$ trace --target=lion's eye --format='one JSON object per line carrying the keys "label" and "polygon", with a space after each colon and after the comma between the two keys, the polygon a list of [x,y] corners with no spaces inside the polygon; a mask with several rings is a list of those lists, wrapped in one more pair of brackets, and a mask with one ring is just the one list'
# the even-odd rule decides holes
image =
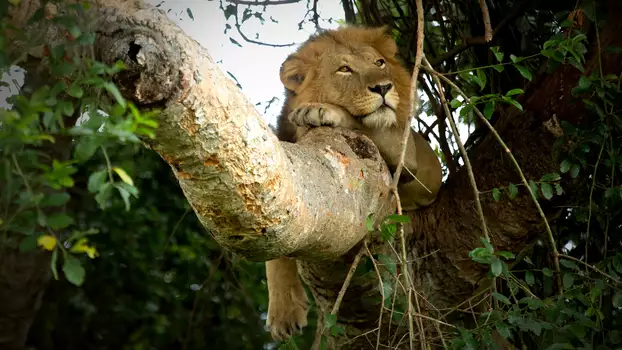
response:
{"label": "lion's eye", "polygon": [[345,66],[341,66],[338,70],[340,72],[345,73],[352,72],[351,68],[347,66],[343,65]]}
{"label": "lion's eye", "polygon": [[374,63],[379,67],[383,67],[385,64],[385,60],[383,59],[379,59]]}

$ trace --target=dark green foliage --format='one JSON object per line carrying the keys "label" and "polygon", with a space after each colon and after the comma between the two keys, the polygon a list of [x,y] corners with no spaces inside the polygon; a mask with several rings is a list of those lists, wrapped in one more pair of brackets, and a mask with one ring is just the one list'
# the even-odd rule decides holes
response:
{"label": "dark green foliage", "polygon": [[89,174],[100,169],[104,157],[95,157],[76,172],[75,192],[69,205],[69,211],[76,219],[76,229],[97,228],[100,233],[91,237],[90,242],[98,249],[100,257],[90,261],[84,260],[86,280],[80,288],[60,281],[52,282],[46,294],[36,323],[31,332],[30,343],[40,349],[158,349],[181,349],[187,342],[187,349],[259,349],[270,340],[269,333],[263,331],[264,320],[259,316],[267,310],[267,295],[264,267],[262,263],[250,263],[232,256],[221,249],[200,224],[184,197],[167,164],[156,153],[137,147],[117,147],[109,152],[133,177],[136,187],[141,189],[140,198],[132,200],[132,210],[127,213],[122,198],[113,198],[103,212],[92,197],[85,190]]}

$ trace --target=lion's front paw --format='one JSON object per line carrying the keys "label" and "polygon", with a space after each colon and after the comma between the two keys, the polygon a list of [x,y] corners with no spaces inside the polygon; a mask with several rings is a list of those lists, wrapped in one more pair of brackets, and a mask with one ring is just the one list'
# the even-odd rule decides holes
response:
{"label": "lion's front paw", "polygon": [[289,119],[295,124],[302,127],[313,126],[317,127],[320,126],[333,126],[331,127],[344,126],[347,122],[349,117],[348,113],[338,107],[329,104],[315,103],[310,103],[298,107],[289,114]]}
{"label": "lion's front paw", "polygon": [[267,323],[273,339],[282,341],[296,334],[300,334],[302,330],[307,324],[308,298],[301,284],[294,286],[287,292],[274,297],[269,300]]}

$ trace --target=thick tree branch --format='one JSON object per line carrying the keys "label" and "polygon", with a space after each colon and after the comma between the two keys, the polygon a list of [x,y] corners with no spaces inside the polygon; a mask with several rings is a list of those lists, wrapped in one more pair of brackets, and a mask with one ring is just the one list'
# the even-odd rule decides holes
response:
{"label": "thick tree branch", "polygon": [[161,12],[148,8],[129,14],[111,10],[104,11],[100,17],[98,51],[106,64],[121,59],[128,67],[117,82],[126,96],[139,104],[164,106],[156,139],[151,145],[171,166],[186,196],[200,220],[220,244],[251,259],[264,260],[285,255],[314,260],[333,259],[345,254],[367,234],[363,224],[367,215],[378,211],[388,199],[390,178],[385,165],[371,141],[344,129],[337,138],[331,129],[317,128],[298,144],[279,143],[265,122],[236,86],[219,69],[205,50],[188,37]]}

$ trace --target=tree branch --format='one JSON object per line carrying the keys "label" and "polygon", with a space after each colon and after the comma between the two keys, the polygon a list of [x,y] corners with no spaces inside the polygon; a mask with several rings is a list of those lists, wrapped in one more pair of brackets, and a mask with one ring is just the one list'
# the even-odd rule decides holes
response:
{"label": "tree branch", "polygon": [[472,38],[467,38],[461,45],[457,46],[432,60],[430,62],[432,66],[436,66],[473,46],[478,45],[486,44],[503,29],[522,13],[531,0],[522,0],[516,4],[510,14],[502,20],[499,23],[492,32],[492,35],[488,41],[486,35]]}
{"label": "tree branch", "polygon": [[168,162],[199,219],[221,245],[252,260],[265,260],[283,256],[293,256],[309,260],[334,259],[345,254],[367,233],[363,225],[368,214],[375,213],[388,199],[390,177],[385,164],[371,141],[348,130],[336,131],[328,128],[316,128],[298,144],[279,143],[266,123],[233,83],[219,69],[205,50],[187,36],[162,13],[151,9],[143,9],[129,15],[111,9],[101,14],[97,48],[104,62],[109,63],[122,59],[128,67],[117,82],[125,96],[139,104],[148,105],[158,104],[163,107],[156,139],[149,144]]}

